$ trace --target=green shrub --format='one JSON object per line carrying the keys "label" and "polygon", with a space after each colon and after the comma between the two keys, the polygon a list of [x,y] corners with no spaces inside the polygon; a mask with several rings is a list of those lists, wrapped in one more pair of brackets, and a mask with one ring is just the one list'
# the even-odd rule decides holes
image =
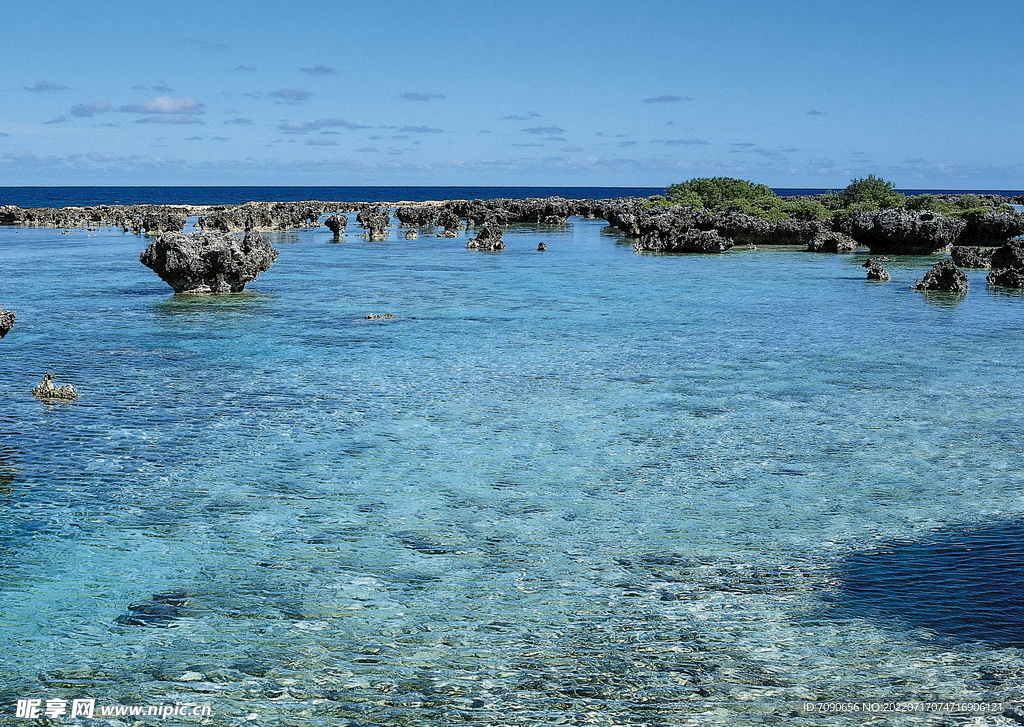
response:
{"label": "green shrub", "polygon": [[941,200],[935,194],[923,194],[907,198],[904,207],[911,210],[920,211],[932,211],[947,216],[956,216],[961,210],[951,203]]}
{"label": "green shrub", "polygon": [[668,198],[675,204],[714,209],[743,200],[751,201],[763,198],[777,198],[770,188],[765,185],[728,177],[715,177],[713,178],[695,178],[682,183],[672,185],[665,190]]}
{"label": "green shrub", "polygon": [[845,198],[841,194],[831,191],[818,197],[817,200],[825,209],[833,211],[842,209],[845,203]]}
{"label": "green shrub", "polygon": [[901,206],[906,200],[905,195],[897,192],[893,183],[872,175],[862,179],[855,179],[840,193],[844,200],[843,207],[856,209],[862,211],[870,211],[878,209],[887,209]]}
{"label": "green shrub", "polygon": [[821,202],[820,199],[801,199],[782,201],[781,209],[789,218],[800,220],[814,220],[825,219],[831,216],[831,211]]}

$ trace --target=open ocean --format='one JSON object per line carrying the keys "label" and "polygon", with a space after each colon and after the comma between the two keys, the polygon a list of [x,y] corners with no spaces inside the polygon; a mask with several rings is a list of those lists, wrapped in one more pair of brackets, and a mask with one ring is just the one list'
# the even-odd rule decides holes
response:
{"label": "open ocean", "polygon": [[[1015,725],[1024,721],[1024,335],[1024,293],[986,288],[984,271],[971,271],[967,295],[923,294],[909,288],[937,258],[897,257],[886,263],[892,282],[866,282],[862,255],[832,255],[769,247],[710,255],[642,255],[600,220],[573,219],[565,226],[513,226],[498,254],[468,250],[460,237],[366,241],[352,224],[340,243],[324,227],[263,235],[281,250],[276,263],[239,295],[179,297],[137,259],[148,239],[116,230],[0,227],[0,305],[19,314],[13,331],[0,342],[0,725],[44,724],[24,715],[66,702],[68,713],[46,724],[356,726],[652,725]],[[648,188],[2,188],[0,204],[226,203],[257,199],[398,200],[518,196],[611,197],[658,193]],[[75,403],[44,405],[29,394],[47,371],[79,390]],[[167,719],[102,713],[152,705],[180,709]],[[69,717],[76,700],[93,700],[94,716]]]}

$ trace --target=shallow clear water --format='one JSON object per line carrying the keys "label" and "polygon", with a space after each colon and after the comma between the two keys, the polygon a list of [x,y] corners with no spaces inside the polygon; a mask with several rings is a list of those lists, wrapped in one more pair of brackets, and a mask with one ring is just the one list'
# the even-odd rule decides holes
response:
{"label": "shallow clear water", "polygon": [[[867,716],[806,714],[801,701],[1024,700],[1023,638],[1006,619],[979,625],[971,588],[986,593],[981,608],[1021,611],[1022,391],[1024,296],[987,289],[979,270],[966,297],[910,291],[932,260],[898,257],[890,284],[865,282],[862,256],[813,255],[784,247],[706,256],[638,256],[599,221],[574,220],[569,226],[510,229],[503,253],[467,252],[464,239],[369,242],[352,233],[338,244],[325,229],[268,236],[282,251],[275,265],[239,296],[179,298],[137,259],[147,240],[113,231],[0,228],[0,305],[18,311],[16,329],[0,343],[0,655],[0,723],[13,718],[15,699],[94,697],[108,704],[211,704],[211,724],[339,725],[752,724],[863,724]],[[42,405],[28,393],[47,370],[79,389],[74,404]],[[947,716],[891,714],[884,723],[960,724]]]}

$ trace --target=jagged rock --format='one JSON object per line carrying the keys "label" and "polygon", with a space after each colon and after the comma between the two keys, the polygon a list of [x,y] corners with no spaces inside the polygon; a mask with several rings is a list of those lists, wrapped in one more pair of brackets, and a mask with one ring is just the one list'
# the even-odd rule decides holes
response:
{"label": "jagged rock", "polygon": [[367,319],[388,319],[393,318],[393,314],[389,312],[384,314],[369,314],[364,317]]}
{"label": "jagged rock", "polygon": [[170,233],[159,236],[141,253],[140,262],[152,269],[178,293],[199,294],[241,292],[246,284],[255,279],[272,265],[279,253],[256,232],[247,233],[244,238],[226,234],[203,232],[199,233]]}
{"label": "jagged rock", "polygon": [[251,202],[217,211],[198,220],[198,226],[205,231],[217,231],[227,233],[266,230],[283,230],[293,228],[318,226],[320,216],[323,210],[323,203],[311,201],[278,203],[266,202]]}
{"label": "jagged rock", "polygon": [[1024,215],[1015,211],[999,210],[990,210],[983,213],[970,213],[965,218],[966,225],[956,240],[961,245],[966,246],[971,245],[994,246],[1004,245],[1011,239],[1024,234]]}
{"label": "jagged rock", "polygon": [[770,244],[785,245],[809,245],[812,240],[820,234],[830,231],[826,224],[818,220],[792,219],[782,219],[775,223],[769,235]]}
{"label": "jagged rock", "polygon": [[46,373],[41,383],[32,390],[32,394],[35,398],[46,401],[53,400],[73,401],[78,398],[77,392],[73,386],[68,384],[57,387],[53,385],[53,373]]}
{"label": "jagged rock", "polygon": [[369,240],[386,240],[389,234],[388,229],[390,222],[390,213],[387,208],[379,207],[371,207],[361,210],[358,214],[356,220],[359,225],[363,227]]}
{"label": "jagged rock", "polygon": [[807,249],[811,252],[836,253],[854,253],[859,246],[858,242],[851,237],[840,232],[830,231],[822,231],[815,235],[808,245]]}
{"label": "jagged rock", "polygon": [[683,207],[677,207],[665,212],[641,219],[639,226],[639,236],[634,243],[634,250],[640,252],[691,253],[723,253],[734,246],[733,240],[722,236],[717,229],[708,229],[711,225],[710,217],[701,211]]}
{"label": "jagged rock", "polygon": [[636,239],[640,237],[640,222],[651,215],[650,210],[646,209],[642,200],[634,198],[627,198],[618,200],[610,200],[599,206],[597,213],[601,218],[606,220],[612,226],[625,233],[628,237]]}
{"label": "jagged rock", "polygon": [[946,252],[966,225],[965,221],[946,218],[938,213],[927,211],[916,211],[900,208],[868,212],[855,212],[839,226],[839,230],[849,235],[875,253],[886,253],[912,255],[922,255]]}
{"label": "jagged rock", "polygon": [[399,221],[402,226],[415,226],[422,227],[431,226],[435,224],[438,212],[436,206],[421,206],[417,207],[398,207],[395,211],[395,216]]}
{"label": "jagged rock", "polygon": [[1024,242],[1014,241],[996,249],[992,254],[991,263],[992,270],[987,277],[987,282],[992,285],[1015,288],[1024,288]]}
{"label": "jagged rock", "polygon": [[457,237],[457,232],[463,227],[460,219],[453,210],[446,206],[437,216],[437,224],[444,227],[444,232],[437,235],[443,237],[450,238]]}
{"label": "jagged rock", "polygon": [[348,221],[346,215],[332,215],[326,219],[324,223],[331,231],[335,237],[340,237],[344,235]]}
{"label": "jagged rock", "polygon": [[477,237],[468,241],[466,245],[467,249],[472,249],[492,251],[498,251],[504,249],[504,244],[502,238],[502,229],[494,225],[485,225],[480,231]]}
{"label": "jagged rock", "polygon": [[418,239],[419,235],[417,231],[412,228],[404,233],[404,238],[407,240],[414,240]]}
{"label": "jagged rock", "polygon": [[992,258],[995,248],[984,249],[979,247],[955,246],[951,250],[951,256],[954,263],[961,268],[965,268],[984,269],[991,268]]}
{"label": "jagged rock", "polygon": [[0,307],[0,338],[4,337],[10,332],[14,325],[16,318],[16,312],[12,310],[5,310]]}
{"label": "jagged rock", "polygon": [[863,265],[867,270],[867,280],[886,281],[891,280],[891,276],[880,263],[875,260],[869,258]]}
{"label": "jagged rock", "polygon": [[961,293],[967,291],[969,284],[969,280],[966,274],[958,268],[952,260],[944,259],[936,263],[926,274],[923,280],[916,282],[914,288],[920,291],[937,291]]}
{"label": "jagged rock", "polygon": [[773,225],[764,219],[735,210],[717,212],[711,219],[710,225],[723,237],[731,239],[736,245],[759,244],[771,244],[772,240]]}

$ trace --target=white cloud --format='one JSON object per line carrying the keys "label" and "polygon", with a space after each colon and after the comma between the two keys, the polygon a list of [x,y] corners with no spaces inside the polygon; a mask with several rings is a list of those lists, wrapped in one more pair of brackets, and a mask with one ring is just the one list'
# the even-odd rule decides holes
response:
{"label": "white cloud", "polygon": [[140,104],[126,105],[118,109],[123,112],[145,114],[168,114],[172,115],[185,114],[201,114],[206,106],[191,97],[175,98],[164,96],[160,96],[148,100]]}

